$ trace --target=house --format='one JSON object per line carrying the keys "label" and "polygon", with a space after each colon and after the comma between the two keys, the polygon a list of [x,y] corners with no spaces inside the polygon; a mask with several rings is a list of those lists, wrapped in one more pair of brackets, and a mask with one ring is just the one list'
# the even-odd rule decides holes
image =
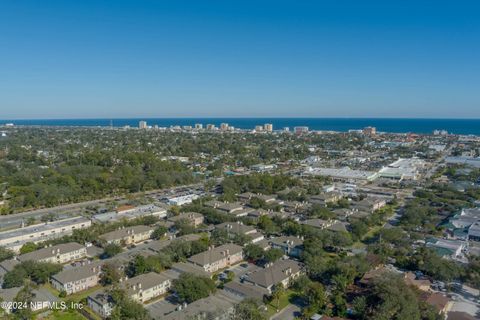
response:
{"label": "house", "polygon": [[335,221],[336,220],[325,220],[316,218],[314,219],[309,219],[302,221],[300,221],[300,225],[301,224],[307,225],[318,229],[324,229],[329,227],[333,225]]}
{"label": "house", "polygon": [[228,213],[234,213],[235,211],[239,211],[244,209],[242,204],[238,202],[233,202],[233,203],[214,201],[210,201],[205,203],[206,206]]}
{"label": "house", "polygon": [[281,249],[285,254],[296,258],[300,257],[303,252],[303,239],[298,237],[290,236],[283,236],[271,239],[269,242],[272,248]]}
{"label": "house", "polygon": [[200,299],[189,304],[188,305],[178,306],[174,311],[164,315],[156,315],[151,317],[155,319],[170,320],[190,320],[194,319],[223,320],[230,320],[234,311],[234,307],[239,301],[228,296],[221,291],[217,292],[217,293],[206,298]]}
{"label": "house", "polygon": [[0,264],[0,271],[6,272],[5,273],[10,271],[14,269],[14,267],[20,263],[18,260],[14,259],[11,259],[3,261]]}
{"label": "house", "polygon": [[138,225],[136,226],[128,227],[117,230],[104,234],[98,237],[102,240],[107,244],[129,245],[144,241],[150,239],[151,235],[154,230],[152,227],[143,225]]}
{"label": "house", "polygon": [[327,204],[334,203],[340,200],[342,197],[341,193],[333,191],[331,192],[327,192],[322,194],[316,195],[311,196],[309,200],[310,203],[326,206]]}
{"label": "house", "polygon": [[69,243],[61,244],[37,250],[29,253],[23,254],[17,257],[18,261],[22,262],[30,260],[41,262],[45,262],[63,264],[86,257],[87,253],[86,247],[75,242],[71,242]]}
{"label": "house", "polygon": [[426,243],[427,247],[433,248],[440,256],[447,257],[454,259],[461,259],[463,255],[463,251],[464,251],[466,247],[466,243],[462,241],[457,240],[437,239],[428,239]]}
{"label": "house", "polygon": [[352,206],[358,211],[362,211],[371,213],[384,207],[387,203],[386,199],[378,197],[367,197],[356,203]]}
{"label": "house", "polygon": [[251,299],[256,300],[260,302],[263,302],[264,297],[269,295],[269,293],[266,289],[256,285],[249,283],[243,283],[236,281],[229,281],[224,286],[225,291],[235,295],[242,299]]}
{"label": "house", "polygon": [[289,287],[290,283],[295,279],[302,274],[303,270],[302,264],[296,261],[290,260],[281,260],[267,266],[263,269],[254,272],[244,278],[244,282],[250,283],[257,286],[261,287],[267,290],[270,295],[273,291],[274,287],[280,283],[285,287]]}
{"label": "house", "polygon": [[193,264],[202,267],[206,272],[212,273],[235,264],[243,260],[243,247],[233,244],[227,244],[217,247],[212,247],[208,250],[195,255],[189,258],[188,261]]}
{"label": "house", "polygon": [[425,279],[417,279],[416,275],[412,272],[406,272],[404,275],[404,279],[406,284],[410,286],[416,287],[418,289],[425,292],[430,291],[431,291],[431,284],[432,284],[429,280]]}
{"label": "house", "polygon": [[201,225],[204,221],[204,217],[202,214],[195,212],[183,212],[185,213],[181,213],[178,215],[167,218],[169,222],[175,223],[181,220],[186,220],[191,225],[195,227],[197,227]]}
{"label": "house", "polygon": [[252,221],[257,222],[262,216],[269,215],[270,213],[269,211],[262,209],[258,209],[252,211],[247,214],[248,218],[250,218]]}
{"label": "house", "polygon": [[51,283],[54,288],[61,292],[64,291],[68,294],[72,294],[95,286],[99,284],[100,276],[102,272],[103,261],[97,261],[93,262],[69,269],[64,270],[56,274],[51,277]]}
{"label": "house", "polygon": [[114,307],[114,302],[110,294],[107,293],[102,289],[90,294],[87,298],[87,304],[89,308],[102,318],[105,319],[109,317]]}
{"label": "house", "polygon": [[168,277],[165,273],[160,273],[150,272],[128,279],[121,283],[121,287],[125,289],[128,296],[135,301],[142,303],[151,300],[164,294],[169,290],[172,284],[172,278]]}
{"label": "house", "polygon": [[451,300],[442,294],[437,292],[426,292],[420,295],[420,299],[424,301],[428,304],[432,306],[437,310],[439,314],[444,315],[446,315],[452,307],[453,303]]}
{"label": "house", "polygon": [[264,239],[264,235],[259,232],[254,228],[252,226],[244,225],[243,223],[239,222],[224,222],[226,223],[222,223],[215,226],[215,229],[219,230],[223,230],[227,231],[228,234],[233,237],[236,235],[244,235],[249,237],[253,240],[250,242],[255,243]]}

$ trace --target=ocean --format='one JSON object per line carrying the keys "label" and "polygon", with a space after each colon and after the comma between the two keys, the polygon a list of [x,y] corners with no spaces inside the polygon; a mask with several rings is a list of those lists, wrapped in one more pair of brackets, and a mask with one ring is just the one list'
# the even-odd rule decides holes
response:
{"label": "ocean", "polygon": [[378,132],[409,133],[430,134],[436,129],[449,131],[448,133],[470,135],[480,135],[480,119],[418,119],[396,118],[129,118],[127,119],[55,119],[21,120],[0,120],[0,124],[11,123],[16,125],[69,126],[109,126],[122,127],[128,125],[132,127],[138,127],[139,121],[144,119],[150,126],[157,125],[160,127],[168,127],[176,125],[193,125],[197,123],[205,124],[214,124],[218,126],[222,123],[226,123],[237,128],[246,129],[252,129],[257,125],[262,125],[266,123],[272,123],[274,130],[278,130],[288,126],[292,131],[295,126],[307,126],[311,130],[327,130],[345,132],[351,129],[361,129],[368,126],[376,127]]}

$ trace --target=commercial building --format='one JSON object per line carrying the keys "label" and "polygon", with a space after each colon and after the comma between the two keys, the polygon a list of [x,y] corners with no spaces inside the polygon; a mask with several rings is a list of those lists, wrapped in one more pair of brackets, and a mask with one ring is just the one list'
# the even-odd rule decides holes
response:
{"label": "commercial building", "polygon": [[213,248],[210,248],[206,251],[195,255],[189,258],[188,261],[193,264],[197,265],[203,268],[206,272],[212,273],[235,264],[243,260],[243,247],[233,244],[226,244],[221,246]]}
{"label": "commercial building", "polygon": [[401,158],[386,167],[382,168],[379,172],[379,177],[395,180],[418,180],[420,176],[420,171],[425,165],[425,161],[418,158],[403,159]]}
{"label": "commercial building", "polygon": [[338,168],[327,168],[313,167],[309,167],[304,173],[305,175],[320,176],[326,176],[330,177],[334,180],[339,181],[355,182],[359,183],[363,182],[364,183],[375,180],[378,176],[377,172],[358,170],[353,170],[348,167]]}
{"label": "commercial building", "polygon": [[273,124],[269,123],[265,123],[267,124],[264,124],[264,130],[267,132],[272,132],[273,130]]}
{"label": "commercial building", "polygon": [[138,225],[136,226],[128,227],[113,231],[99,236],[99,238],[107,244],[129,245],[144,241],[150,239],[152,234],[154,230],[152,227],[143,225]]}
{"label": "commercial building", "polygon": [[131,220],[147,216],[153,216],[158,218],[162,218],[166,217],[167,213],[167,209],[158,205],[150,204],[136,207],[134,206],[123,206],[119,207],[116,211],[112,212],[103,213],[94,215],[92,218],[93,221],[102,223],[111,222],[115,222],[123,220]]}
{"label": "commercial building", "polygon": [[459,164],[473,167],[478,168],[480,168],[480,157],[474,158],[476,157],[463,157],[460,156],[456,157],[448,157],[444,160],[448,164]]}
{"label": "commercial building", "polygon": [[296,126],[298,127],[294,127],[294,132],[295,134],[299,134],[308,133],[309,132],[309,128],[305,126]]}
{"label": "commercial building", "polygon": [[181,206],[187,204],[192,203],[192,201],[199,198],[200,197],[196,194],[188,194],[190,195],[186,195],[168,198],[167,201],[168,204],[171,205]]}
{"label": "commercial building", "polygon": [[139,121],[139,129],[147,129],[147,122],[145,121]]}
{"label": "commercial building", "polygon": [[75,242],[71,242],[69,243],[61,244],[40,249],[29,253],[23,254],[17,257],[18,261],[22,262],[30,260],[41,262],[45,262],[63,264],[73,261],[81,259],[86,257],[87,253],[86,247]]}
{"label": "commercial building", "polygon": [[92,225],[90,220],[80,216],[39,224],[32,225],[17,229],[0,232],[0,245],[12,250],[18,253],[21,247],[27,242],[32,242],[37,243],[51,239],[61,237],[67,235],[71,235],[75,229],[87,228]]}

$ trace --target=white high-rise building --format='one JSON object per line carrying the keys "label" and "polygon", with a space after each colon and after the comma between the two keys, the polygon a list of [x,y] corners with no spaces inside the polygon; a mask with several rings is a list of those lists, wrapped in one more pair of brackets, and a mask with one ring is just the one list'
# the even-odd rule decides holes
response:
{"label": "white high-rise building", "polygon": [[199,130],[203,129],[203,124],[198,123],[196,124],[195,125],[195,129]]}
{"label": "white high-rise building", "polygon": [[147,129],[147,122],[142,120],[143,121],[139,121],[139,128],[142,129]]}
{"label": "white high-rise building", "polygon": [[264,125],[264,130],[268,132],[272,132],[273,130],[273,124],[268,123]]}

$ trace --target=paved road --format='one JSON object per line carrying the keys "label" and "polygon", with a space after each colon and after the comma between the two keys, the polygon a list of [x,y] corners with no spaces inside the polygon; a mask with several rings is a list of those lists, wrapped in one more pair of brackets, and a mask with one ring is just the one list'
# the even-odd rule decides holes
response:
{"label": "paved road", "polygon": [[[44,208],[13,214],[0,216],[0,229],[7,229],[20,227],[22,222],[32,217],[38,220],[44,215],[50,213],[54,213],[60,218],[66,218],[70,216],[81,214],[83,210],[89,207],[102,205],[110,201],[116,201],[120,203],[127,202],[127,198],[124,194],[123,196],[111,197],[65,205],[49,208]],[[198,183],[190,185],[180,186],[174,188],[154,190],[142,193],[137,193],[132,195],[146,194],[144,195],[158,199],[165,197],[174,195],[178,190],[187,189],[185,188],[198,189],[203,188],[203,183]]]}
{"label": "paved road", "polygon": [[301,308],[299,306],[292,304],[288,305],[278,313],[271,317],[270,320],[293,320],[300,316],[301,312]]}

